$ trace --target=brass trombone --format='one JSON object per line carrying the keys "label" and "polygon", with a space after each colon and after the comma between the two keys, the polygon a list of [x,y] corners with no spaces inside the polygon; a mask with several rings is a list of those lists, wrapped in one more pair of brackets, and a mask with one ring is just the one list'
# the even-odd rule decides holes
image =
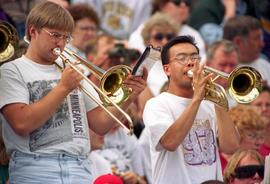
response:
{"label": "brass trombone", "polygon": [[[122,84],[125,79],[131,71],[131,68],[125,65],[118,65],[111,68],[107,71],[103,71],[91,62],[85,60],[70,50],[65,48],[62,54],[60,48],[55,48],[53,51],[54,54],[60,57],[63,63],[63,66],[61,66],[57,63],[55,63],[62,71],[67,63],[68,65],[81,75],[86,83],[90,85],[96,90],[100,97],[99,100],[92,94],[82,85],[78,87],[90,98],[96,103],[112,117],[129,135],[133,135],[133,123],[131,118],[124,110],[120,108],[118,104],[120,104],[127,100],[131,92]],[[85,66],[88,69],[101,80],[101,86],[100,88],[91,81],[83,72],[79,65]],[[113,106],[125,117],[126,121],[127,119],[128,127],[127,127],[111,112],[106,108],[109,105]],[[76,59],[76,63],[71,62],[64,54],[65,53],[72,57]],[[28,43],[29,42],[25,36],[24,40]],[[100,100],[104,103],[99,102]]]}
{"label": "brass trombone", "polygon": [[0,49],[0,64],[1,64],[11,58],[15,53],[15,47],[19,46],[18,45],[19,39],[18,34],[15,28],[9,23],[5,21],[0,21],[0,44],[1,42]]}
{"label": "brass trombone", "polygon": [[[206,86],[206,90],[205,99],[213,102],[220,106],[224,107],[224,108],[228,109],[228,102],[225,89],[220,85],[214,82],[214,81],[220,77],[227,79],[228,83],[228,91],[231,97],[239,103],[249,103],[255,99],[259,95],[262,90],[262,81],[261,83],[262,78],[259,72],[255,69],[251,67],[247,66],[238,67],[233,70],[230,74],[228,74],[207,66],[204,66],[204,70],[205,74],[214,73],[216,77],[210,80]],[[193,73],[190,69],[188,72],[188,76],[191,77]]]}

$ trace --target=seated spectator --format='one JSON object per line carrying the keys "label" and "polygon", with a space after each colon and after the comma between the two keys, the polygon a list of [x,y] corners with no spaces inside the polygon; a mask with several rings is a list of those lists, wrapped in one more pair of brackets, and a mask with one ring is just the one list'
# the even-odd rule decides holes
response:
{"label": "seated spectator", "polygon": [[[179,24],[179,29],[177,35],[190,35],[194,37],[196,41],[200,51],[200,55],[204,58],[205,54],[205,50],[206,50],[204,41],[198,31],[187,24],[187,21],[189,17],[190,11],[191,1],[189,0],[153,0],[152,3],[152,15],[153,15],[159,12],[159,13],[163,13],[167,15],[173,20]],[[130,36],[128,43],[130,47],[139,49],[142,53],[144,51],[145,47],[143,39],[141,35],[141,33],[145,25],[146,20],[145,22],[138,27]]]}
{"label": "seated spectator", "polygon": [[263,36],[264,42],[265,44],[262,50],[263,55],[268,59],[269,62],[270,58],[270,25],[269,27],[270,21],[270,13],[269,15],[270,7],[270,1],[268,0],[256,0],[255,8],[256,10],[257,16],[261,23],[262,24],[263,32],[264,35]]}
{"label": "seated spectator", "polygon": [[261,146],[260,151],[259,151],[264,157],[270,154],[270,133],[269,135],[270,129],[270,89],[268,86],[264,86],[262,91],[258,97],[253,101],[252,100],[251,105],[256,106],[261,112],[263,117],[264,116],[266,118],[267,122],[267,126],[265,132],[265,137],[264,142]]}
{"label": "seated spectator", "polygon": [[73,4],[75,5],[70,5],[67,9],[73,17],[75,24],[74,31],[73,29],[72,35],[73,39],[65,46],[83,58],[86,59],[87,57],[85,53],[88,42],[92,41],[96,38],[99,27],[100,21],[96,12],[92,7],[88,6],[85,4]]}
{"label": "seated spectator", "polygon": [[253,149],[257,151],[259,151],[261,145],[262,145],[264,138],[264,134],[266,126],[267,125],[264,119],[261,115],[259,111],[255,108],[251,106],[247,105],[240,105],[240,104],[236,106],[229,110],[229,114],[236,127],[239,132],[240,136],[240,147],[244,149]]}
{"label": "seated spectator", "polygon": [[[225,73],[229,74],[235,69],[238,64],[239,56],[239,52],[237,46],[232,42],[228,40],[219,40],[221,41],[217,41],[210,45],[207,51],[206,58],[206,65],[210,67]],[[220,85],[225,89],[227,93],[228,105],[230,107],[236,105],[236,101],[229,95],[228,91],[228,87],[231,87],[228,83],[228,79],[222,78],[224,77],[220,77],[214,82]]]}
{"label": "seated spectator", "polygon": [[[263,143],[264,137],[264,132],[266,127],[266,123],[264,119],[261,115],[259,111],[255,108],[251,106],[238,104],[238,105],[234,107],[229,110],[229,114],[238,131],[240,135],[240,148],[245,149],[252,149],[258,151]],[[231,155],[220,153],[221,158],[221,162],[223,170],[224,170],[228,160],[230,160]]]}
{"label": "seated spectator", "polygon": [[206,45],[210,45],[216,41],[220,40],[222,38],[223,28],[223,24],[230,18],[241,15],[250,15],[255,16],[254,4],[252,0],[235,0],[231,1],[223,0],[201,0],[196,2],[193,6],[188,24],[200,32],[206,44]]}
{"label": "seated spectator", "polygon": [[90,129],[89,130],[90,139],[91,145],[91,151],[88,158],[91,163],[91,171],[93,178],[96,178],[102,175],[112,173],[111,167],[109,162],[101,156],[98,154],[97,150],[99,150],[103,147],[104,141],[104,136],[101,136],[97,134]]}
{"label": "seated spectator", "polygon": [[110,162],[113,174],[121,176],[122,180],[126,183],[134,183],[145,184],[146,180],[144,177],[144,173],[142,165],[141,151],[135,136],[136,135],[128,136],[124,130],[118,126],[114,127],[109,133],[105,135],[105,143],[102,150],[99,150],[98,153]]}
{"label": "seated spectator", "polygon": [[[150,45],[151,45],[155,48],[159,48],[158,47],[162,48],[170,39],[174,38],[177,34],[179,29],[179,24],[178,26],[177,22],[172,19],[167,15],[163,13],[156,13],[146,22],[143,29],[141,33],[142,35],[145,46]],[[160,90],[163,85],[168,79],[166,75],[163,70],[163,67],[160,60],[154,64],[154,65],[149,72],[149,74],[147,80],[147,84],[151,91],[153,97],[160,93]]]}
{"label": "seated spectator", "polygon": [[263,38],[262,26],[258,19],[250,16],[238,16],[229,19],[224,25],[223,32],[223,38],[234,42],[237,46],[239,50],[239,65],[249,66],[255,68],[261,75],[263,80],[266,85],[270,85],[270,63],[265,59],[260,57],[262,49],[264,45]]}
{"label": "seated spectator", "polygon": [[151,10],[151,5],[150,0],[128,0],[130,1],[124,0],[71,0],[72,4],[82,3],[86,3],[93,7],[97,12],[101,20],[101,27],[102,31],[113,36],[114,38],[121,39],[127,39],[132,32],[144,21],[149,18]]}
{"label": "seated spectator", "polygon": [[264,160],[260,154],[257,151],[248,149],[248,150],[243,149],[245,150],[240,149],[235,153],[232,156],[225,169],[224,174],[224,180],[226,184],[243,184],[258,183],[258,184],[262,182],[264,177]]}

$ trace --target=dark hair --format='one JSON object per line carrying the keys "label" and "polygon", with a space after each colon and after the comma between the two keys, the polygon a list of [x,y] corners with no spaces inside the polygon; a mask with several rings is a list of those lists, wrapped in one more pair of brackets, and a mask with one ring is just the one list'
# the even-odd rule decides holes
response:
{"label": "dark hair", "polygon": [[233,40],[236,36],[247,37],[251,31],[255,30],[260,29],[262,28],[260,23],[258,19],[250,16],[235,16],[237,17],[230,18],[225,24],[223,30],[223,38],[229,40]]}
{"label": "dark hair", "polygon": [[156,12],[160,11],[161,8],[167,3],[171,2],[175,4],[177,6],[179,6],[181,2],[187,3],[186,4],[187,6],[191,6],[191,0],[152,0],[152,14],[156,13]]}
{"label": "dark hair", "polygon": [[262,92],[266,91],[266,92],[270,93],[270,87],[266,84],[267,85],[263,85]]}
{"label": "dark hair", "polygon": [[164,65],[169,63],[169,49],[173,46],[177,44],[186,43],[188,43],[194,46],[196,49],[199,55],[199,49],[196,45],[194,37],[193,37],[189,35],[185,35],[183,36],[179,36],[175,37],[168,42],[168,43],[164,45],[163,49],[162,47],[161,56],[162,64]]}
{"label": "dark hair", "polygon": [[82,18],[87,18],[91,20],[98,26],[99,26],[100,22],[99,18],[96,12],[93,8],[86,4],[73,4],[75,5],[71,5],[66,9],[69,11],[73,18],[75,23],[79,20],[84,19]]}
{"label": "dark hair", "polygon": [[222,181],[216,180],[208,180],[201,183],[202,184],[226,184]]}

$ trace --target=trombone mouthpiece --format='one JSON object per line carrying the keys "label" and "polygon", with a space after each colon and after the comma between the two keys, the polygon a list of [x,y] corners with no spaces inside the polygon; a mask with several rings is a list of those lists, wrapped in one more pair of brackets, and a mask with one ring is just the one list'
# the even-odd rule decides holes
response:
{"label": "trombone mouthpiece", "polygon": [[193,73],[190,69],[187,73],[188,77],[192,78],[193,77]]}
{"label": "trombone mouthpiece", "polygon": [[58,55],[56,56],[60,56],[61,52],[60,48],[54,48],[53,50],[53,54]]}

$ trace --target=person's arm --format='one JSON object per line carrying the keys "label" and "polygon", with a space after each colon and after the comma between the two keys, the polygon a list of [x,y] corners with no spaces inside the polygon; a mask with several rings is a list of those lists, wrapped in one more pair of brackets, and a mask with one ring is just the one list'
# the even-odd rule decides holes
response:
{"label": "person's arm", "polygon": [[[90,128],[97,133],[101,135],[103,135],[107,133],[110,129],[116,125],[116,123],[108,113],[100,107],[96,107],[96,108],[88,112],[87,113],[88,123]],[[144,69],[143,77],[130,75],[124,82],[123,85],[124,85],[128,88],[132,88],[132,92],[127,101],[123,103],[120,107],[124,110],[128,109],[129,105],[138,98],[139,94],[145,89],[146,85],[147,73],[146,69]],[[111,106],[112,107],[107,107],[109,111],[113,113],[116,117],[120,119],[123,118],[123,114],[118,110],[115,107]]]}
{"label": "person's arm", "polygon": [[201,101],[200,99],[193,99],[191,102],[183,112],[179,118],[172,124],[160,139],[160,143],[164,149],[171,151],[175,151],[178,147],[181,144],[188,133],[193,124],[195,118],[200,105]]}
{"label": "person's arm", "polygon": [[48,94],[38,101],[34,103],[30,104],[18,103],[13,103],[6,105],[1,109],[4,116],[10,125],[17,134],[22,136],[29,135],[30,133],[44,125],[48,119],[52,116],[68,94],[79,85],[82,78],[79,74],[69,67],[67,67],[64,71],[61,79],[57,86],[51,90]]}
{"label": "person's arm", "polygon": [[221,151],[227,154],[231,154],[235,152],[239,147],[240,142],[240,138],[239,134],[230,117],[227,111],[223,108],[216,105],[215,106],[216,115],[217,119],[218,131],[218,136],[219,144]]}
{"label": "person's arm", "polygon": [[190,103],[180,116],[167,130],[163,135],[160,140],[160,143],[164,149],[171,151],[175,151],[182,142],[190,130],[192,126],[199,108],[201,102],[204,98],[205,90],[205,86],[207,82],[210,78],[212,74],[210,74],[206,76],[204,75],[203,70],[204,65],[199,66],[199,63],[195,63],[193,71],[193,82],[194,94],[192,99]]}

